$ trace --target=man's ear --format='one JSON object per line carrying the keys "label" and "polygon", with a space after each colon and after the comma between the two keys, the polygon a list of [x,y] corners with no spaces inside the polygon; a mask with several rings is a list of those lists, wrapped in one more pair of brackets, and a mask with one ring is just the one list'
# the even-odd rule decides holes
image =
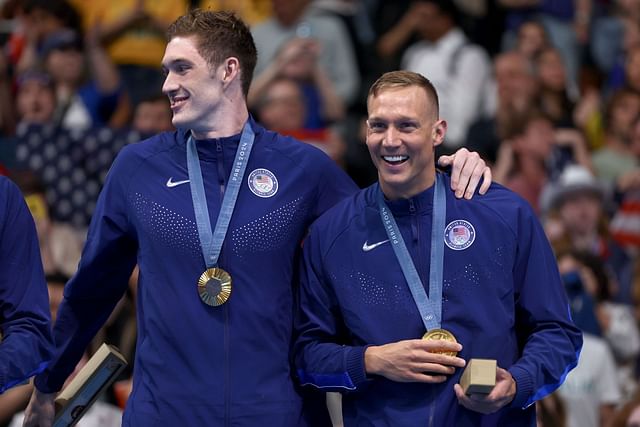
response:
{"label": "man's ear", "polygon": [[219,69],[220,73],[220,77],[223,82],[223,85],[226,87],[233,81],[237,78],[239,78],[240,70],[240,65],[239,60],[235,57],[228,57],[221,65]]}
{"label": "man's ear", "polygon": [[431,135],[434,147],[440,145],[444,140],[447,128],[447,122],[442,119],[438,119],[432,128],[432,135]]}

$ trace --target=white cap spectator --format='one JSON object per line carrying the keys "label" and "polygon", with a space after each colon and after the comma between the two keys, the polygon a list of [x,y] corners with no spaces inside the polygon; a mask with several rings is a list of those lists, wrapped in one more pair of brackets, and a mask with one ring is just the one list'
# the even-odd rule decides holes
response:
{"label": "white cap spectator", "polygon": [[588,169],[583,166],[577,165],[568,165],[561,174],[556,184],[549,192],[547,200],[542,199],[541,203],[544,213],[551,209],[557,209],[566,201],[579,195],[590,194],[601,201],[605,202],[606,193],[602,185]]}

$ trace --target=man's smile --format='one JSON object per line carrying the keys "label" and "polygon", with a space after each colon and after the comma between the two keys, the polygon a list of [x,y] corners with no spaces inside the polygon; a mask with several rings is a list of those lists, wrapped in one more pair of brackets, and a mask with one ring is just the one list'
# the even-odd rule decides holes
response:
{"label": "man's smile", "polygon": [[384,161],[392,165],[398,165],[403,163],[409,159],[409,156],[403,155],[390,155],[384,156],[385,155],[381,156]]}
{"label": "man's smile", "polygon": [[189,97],[186,95],[175,95],[177,96],[172,96],[170,97],[171,109],[175,109],[181,107],[186,101]]}

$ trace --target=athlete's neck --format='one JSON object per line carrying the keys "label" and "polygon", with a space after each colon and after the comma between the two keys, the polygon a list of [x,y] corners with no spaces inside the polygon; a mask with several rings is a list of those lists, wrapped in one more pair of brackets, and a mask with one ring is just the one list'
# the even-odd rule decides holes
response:
{"label": "athlete's neck", "polygon": [[195,139],[199,140],[220,138],[232,136],[241,133],[244,125],[249,118],[248,111],[245,107],[242,111],[236,111],[227,115],[223,114],[220,114],[213,125],[206,128],[196,129],[191,129],[191,133]]}
{"label": "athlete's neck", "polygon": [[419,182],[411,183],[401,183],[397,185],[385,181],[379,178],[379,185],[386,199],[390,201],[394,201],[402,199],[409,199],[425,191],[433,186],[435,182],[435,170],[425,176]]}

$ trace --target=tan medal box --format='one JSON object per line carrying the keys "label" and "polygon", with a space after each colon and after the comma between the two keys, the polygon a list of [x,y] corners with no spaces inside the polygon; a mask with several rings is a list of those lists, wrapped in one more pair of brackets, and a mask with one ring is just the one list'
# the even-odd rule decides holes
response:
{"label": "tan medal box", "polygon": [[489,394],[495,385],[497,368],[497,361],[492,359],[470,359],[460,379],[460,384],[466,395],[475,394]]}
{"label": "tan medal box", "polygon": [[79,372],[73,380],[60,392],[55,401],[56,413],[54,418],[53,427],[67,427],[74,426],[86,412],[104,390],[116,379],[118,375],[127,365],[126,360],[116,347],[102,343],[102,345]]}

